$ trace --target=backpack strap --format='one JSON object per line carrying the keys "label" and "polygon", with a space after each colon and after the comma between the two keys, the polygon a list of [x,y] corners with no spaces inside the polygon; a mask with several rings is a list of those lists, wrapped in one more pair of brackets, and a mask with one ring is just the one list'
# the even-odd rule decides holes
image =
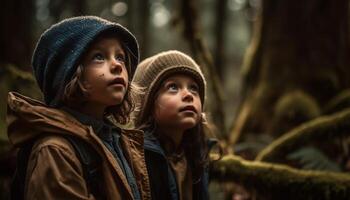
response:
{"label": "backpack strap", "polygon": [[93,147],[89,144],[81,139],[74,136],[64,136],[70,143],[73,147],[77,156],[81,163],[83,170],[83,174],[88,190],[89,191],[96,197],[102,198],[101,195],[103,196],[104,192],[102,192],[101,181],[100,183],[101,173],[101,169],[100,171],[101,163],[102,159],[101,158]]}
{"label": "backpack strap", "polygon": [[17,153],[16,164],[16,169],[13,176],[11,183],[10,194],[10,199],[15,200],[19,200],[24,199],[25,181],[29,157],[35,140],[31,140],[25,144],[19,149]]}
{"label": "backpack strap", "polygon": [[[103,191],[103,187],[100,183],[101,172],[100,168],[102,159],[101,158],[91,145],[79,138],[72,136],[64,135],[63,137],[72,145],[74,149],[77,156],[81,163],[83,171],[83,175],[89,192],[90,192],[97,198],[102,199],[106,199]],[[29,141],[20,148],[17,154],[16,168],[11,184],[10,199],[17,200],[24,199],[25,181],[29,158],[34,144],[37,139],[32,139],[34,140]]]}

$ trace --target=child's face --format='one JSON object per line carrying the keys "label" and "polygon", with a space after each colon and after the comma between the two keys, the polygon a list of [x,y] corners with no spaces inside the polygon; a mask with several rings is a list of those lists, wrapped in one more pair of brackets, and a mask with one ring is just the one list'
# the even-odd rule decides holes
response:
{"label": "child's face", "polygon": [[107,107],[108,106],[117,105],[122,102],[128,87],[128,73],[125,65],[126,55],[120,43],[116,38],[110,37],[106,37],[97,40],[89,49],[85,56],[83,58],[82,64],[84,69],[83,72],[83,86],[87,89],[88,95],[88,103],[94,105]]}
{"label": "child's face", "polygon": [[178,74],[179,75],[174,75],[165,80],[159,90],[158,95],[155,102],[154,109],[154,117],[157,124],[159,126],[166,129],[167,128],[175,130],[186,130],[194,127],[201,120],[202,106],[199,94],[199,88],[197,84],[191,77],[186,75]]}

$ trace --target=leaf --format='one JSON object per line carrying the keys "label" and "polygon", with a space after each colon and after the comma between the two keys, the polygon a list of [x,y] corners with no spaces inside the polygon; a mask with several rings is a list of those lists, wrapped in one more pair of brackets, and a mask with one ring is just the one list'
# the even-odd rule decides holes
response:
{"label": "leaf", "polygon": [[297,150],[287,155],[287,159],[290,160],[294,160],[298,161],[301,165],[303,170],[304,169],[310,169],[315,170],[330,171],[341,172],[342,171],[339,165],[328,158],[323,152],[316,148],[312,147],[305,147]]}

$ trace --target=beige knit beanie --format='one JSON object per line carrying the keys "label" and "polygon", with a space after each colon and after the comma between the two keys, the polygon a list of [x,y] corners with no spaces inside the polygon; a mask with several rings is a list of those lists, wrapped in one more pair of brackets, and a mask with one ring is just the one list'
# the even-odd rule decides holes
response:
{"label": "beige knit beanie", "polygon": [[139,64],[136,70],[133,78],[132,83],[142,88],[142,93],[136,94],[136,110],[134,114],[135,120],[135,126],[137,127],[143,124],[147,119],[150,115],[150,110],[155,100],[155,96],[156,92],[161,85],[163,81],[169,77],[174,74],[186,74],[190,76],[195,80],[199,87],[199,95],[203,106],[205,98],[206,82],[202,72],[200,68],[191,57],[181,52],[174,50],[170,50],[155,55],[146,59]]}

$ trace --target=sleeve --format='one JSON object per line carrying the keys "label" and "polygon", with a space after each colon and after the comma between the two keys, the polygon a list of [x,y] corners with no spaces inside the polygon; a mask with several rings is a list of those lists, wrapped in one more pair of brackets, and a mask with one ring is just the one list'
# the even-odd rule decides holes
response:
{"label": "sleeve", "polygon": [[89,193],[83,175],[83,171],[79,160],[73,151],[61,147],[56,145],[46,145],[35,151],[33,151],[28,164],[26,179],[25,199],[31,200],[34,199],[67,199],[78,200],[86,199],[91,200],[95,199],[93,195]]}

